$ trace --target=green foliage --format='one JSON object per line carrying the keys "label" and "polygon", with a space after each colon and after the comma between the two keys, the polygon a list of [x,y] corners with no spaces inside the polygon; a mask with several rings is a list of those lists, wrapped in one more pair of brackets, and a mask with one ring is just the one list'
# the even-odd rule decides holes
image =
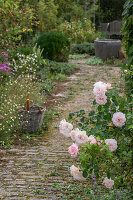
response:
{"label": "green foliage", "polygon": [[124,10],[122,15],[123,17],[124,22],[123,26],[123,30],[125,34],[123,39],[124,45],[125,43],[126,52],[128,59],[128,64],[130,64],[128,65],[133,64],[133,37],[132,39],[133,33],[133,1],[131,0],[127,0],[125,4],[124,5]]}
{"label": "green foliage", "polygon": [[[79,200],[83,199],[90,200],[104,200],[102,199],[109,200],[127,200],[132,199],[132,192],[129,192],[129,190],[124,188],[124,187],[121,189],[108,190],[101,187],[101,183],[98,182],[97,183],[97,178],[96,180],[90,179],[88,183],[84,185],[82,182],[78,182],[74,181],[73,182],[69,182],[69,184],[65,184],[63,185],[58,183],[51,185],[53,186],[53,190],[56,192],[57,198],[59,198],[65,200],[73,199],[74,200]],[[93,182],[93,187],[92,185]],[[99,185],[97,184],[99,183]]]}
{"label": "green foliage", "polygon": [[47,77],[47,79],[45,74],[45,79],[41,79],[39,82],[39,87],[40,85],[41,90],[44,94],[45,95],[51,94],[53,90],[54,87],[53,80]]}
{"label": "green foliage", "polygon": [[106,32],[102,32],[104,33],[99,33],[98,39],[109,39],[109,37]]}
{"label": "green foliage", "polygon": [[[69,113],[69,120],[72,120],[74,118],[80,130],[85,130],[88,136],[92,135],[95,136],[97,142],[96,144],[92,144],[89,142],[80,146],[79,159],[81,163],[81,168],[83,172],[83,177],[89,177],[93,174],[95,174],[96,178],[102,177],[106,175],[109,179],[111,177],[115,182],[115,188],[124,187],[130,187],[131,179],[131,170],[132,160],[131,155],[132,149],[132,138],[133,124],[132,126],[133,118],[133,100],[129,103],[127,103],[127,97],[123,95],[124,96],[119,95],[112,89],[106,91],[107,101],[104,105],[97,104],[95,99],[93,103],[94,109],[88,114],[83,110],[78,111],[74,113]],[[121,126],[115,126],[112,120],[113,116],[115,112],[121,112],[125,114],[126,118],[126,122]],[[104,144],[107,143],[103,141],[108,138],[112,138],[117,140],[118,149],[114,152],[109,151],[108,146]]]}
{"label": "green foliage", "polygon": [[28,74],[29,75],[34,75],[34,77],[39,70],[40,64],[39,59],[36,53],[31,54],[27,56],[26,56],[23,54],[16,53],[18,54],[14,57],[16,58],[12,60],[12,63],[10,63],[11,68],[12,66],[13,71],[16,76],[20,75],[24,75]]}
{"label": "green foliage", "polygon": [[94,43],[93,43],[83,42],[85,43],[77,44],[72,44],[71,47],[71,53],[73,54],[74,53],[81,54],[85,54],[94,55],[95,51],[94,47]]}
{"label": "green foliage", "polygon": [[55,0],[55,2],[58,6],[58,13],[57,15],[59,19],[60,17],[61,21],[68,20],[66,21],[71,21],[73,19],[79,19],[83,18],[84,15],[83,8],[82,4],[81,4],[75,0],[71,1],[72,0]]}
{"label": "green foliage", "polygon": [[70,48],[70,44],[66,36],[63,34],[59,32],[46,32],[40,36],[36,42],[37,43],[37,47],[38,45],[42,51],[43,49],[42,56],[45,58],[52,60],[61,62],[65,62],[69,60],[68,59]]}
{"label": "green foliage", "polygon": [[67,75],[71,74],[74,70],[78,68],[77,65],[73,64],[64,63],[51,61],[50,60],[46,60],[46,64],[47,63],[42,70],[47,73],[50,72],[53,74],[63,74]]}
{"label": "green foliage", "polygon": [[131,97],[130,95],[133,94],[133,65],[127,65],[129,64],[125,65],[122,67],[123,76],[125,77],[125,84],[126,82],[125,86],[126,92],[129,99],[130,101]]}
{"label": "green foliage", "polygon": [[125,34],[123,38],[123,42],[125,46],[126,53],[128,61],[128,65],[123,66],[122,70],[124,71],[126,70],[127,72],[125,73],[126,89],[127,94],[130,101],[130,94],[133,94],[133,1],[131,0],[127,0],[125,4],[124,5],[124,10],[122,15],[124,20],[123,29],[122,29]]}
{"label": "green foliage", "polygon": [[37,4],[37,12],[40,23],[40,27],[41,31],[44,31],[42,32],[49,30],[51,30],[53,28],[57,21],[57,11],[58,5],[55,5],[54,0],[40,0]]}
{"label": "green foliage", "polygon": [[123,6],[126,0],[120,0],[122,1],[116,0],[100,0],[100,14],[99,12],[100,21],[105,22],[109,22],[115,20],[120,20],[121,18],[122,12],[123,10]]}
{"label": "green foliage", "polygon": [[[92,174],[95,174],[96,178],[99,178],[99,176],[103,176],[103,172],[107,170],[108,171],[111,165],[111,161],[113,157],[113,154],[109,151],[108,147],[104,144],[99,145],[91,144],[87,143],[87,145],[82,145],[81,149],[80,150],[80,159],[79,159],[81,163],[81,167],[83,172],[83,175],[86,179],[88,175],[89,176],[92,176]],[[106,162],[108,162],[108,169],[106,163]]]}
{"label": "green foliage", "polygon": [[1,92],[0,99],[0,113],[4,118],[4,119],[0,121],[0,145],[9,144],[13,143],[14,138],[18,138],[19,130],[18,132],[19,127],[18,114],[18,109],[25,104],[27,95],[27,92],[31,91],[30,92],[31,100],[33,100],[35,104],[37,104],[42,105],[44,101],[44,97],[40,92],[40,88],[36,82],[34,82],[29,78],[23,78],[23,79],[19,77],[20,78],[14,79],[10,79],[10,81],[5,83],[5,85],[2,85],[0,89],[0,94]]}
{"label": "green foliage", "polygon": [[99,58],[94,56],[95,57],[90,58],[88,61],[87,60],[85,64],[92,65],[103,65],[105,63],[102,61],[103,60]]}
{"label": "green foliage", "polygon": [[88,57],[88,54],[72,54],[74,55],[69,55],[69,59],[75,59],[73,60],[86,58]]}
{"label": "green foliage", "polygon": [[66,21],[59,25],[57,28],[58,31],[61,31],[67,35],[71,43],[75,43],[79,44],[77,43],[90,42],[94,42],[94,41],[97,37],[99,33],[95,33],[95,27],[89,19],[85,18],[83,18],[81,22],[81,20],[74,20],[70,22]]}
{"label": "green foliage", "polygon": [[23,35],[27,33],[32,32],[32,26],[34,22],[33,11],[33,10],[27,7],[26,6],[24,10],[20,9],[18,5],[12,0],[8,0],[4,1],[0,1],[0,13],[1,17],[0,30],[0,39],[1,43],[0,44],[0,48],[6,49],[5,48],[14,46],[17,43],[22,39],[22,35]]}

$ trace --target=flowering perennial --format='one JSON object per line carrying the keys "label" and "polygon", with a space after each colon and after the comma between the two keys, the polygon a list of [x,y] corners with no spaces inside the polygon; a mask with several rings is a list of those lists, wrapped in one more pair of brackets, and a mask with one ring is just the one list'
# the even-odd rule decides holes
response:
{"label": "flowering perennial", "polygon": [[[88,136],[86,131],[84,131],[84,125],[81,131],[77,128],[73,129],[73,125],[70,123],[68,123],[65,119],[60,122],[59,128],[60,132],[61,133],[66,137],[71,137],[71,138],[74,143],[68,148],[68,151],[74,159],[75,158],[79,155],[79,159],[81,162],[81,169],[83,172],[83,176],[79,169],[73,165],[70,168],[70,172],[74,179],[77,180],[81,181],[86,180],[86,177],[89,176],[89,173],[95,174],[98,178],[98,173],[102,173],[100,172],[103,171],[103,168],[100,169],[102,162],[105,162],[106,158],[108,163],[109,164],[115,161],[112,160],[113,152],[117,150],[118,146],[117,145],[117,141],[114,139],[108,139],[102,140],[98,137],[95,137],[95,135],[92,135]],[[112,89],[112,88],[110,83],[104,83],[100,81],[96,83],[95,82],[93,92],[95,96],[96,102],[98,104],[103,106],[98,106],[98,110],[100,114],[98,116],[97,112],[92,111],[89,116],[93,116],[92,115],[93,112],[95,117],[90,119],[95,121],[98,125],[100,128],[99,121],[103,122],[103,126],[107,126],[105,130],[108,135],[107,131],[111,130],[109,129],[114,129],[113,124],[117,127],[121,127],[125,125],[126,119],[125,114],[121,112],[117,112],[113,114],[114,111],[119,110],[120,110],[121,107],[116,103],[114,93],[114,91],[108,91]],[[108,177],[105,177],[103,183],[105,184],[106,188],[110,189],[112,188],[114,184],[114,180],[111,179],[109,174]],[[91,130],[85,129],[86,130],[90,131],[92,134],[95,129],[94,127],[92,133]],[[107,106],[103,107],[107,103],[108,100],[108,102]],[[99,132],[101,131],[103,129],[100,129]],[[105,114],[105,116],[103,112],[107,113]],[[107,135],[105,134],[105,135],[107,139]],[[113,125],[111,122],[112,119]],[[80,144],[81,148],[79,149]],[[108,118],[106,121],[106,117]],[[96,113],[97,115],[94,114]],[[85,124],[86,120],[84,123]],[[115,100],[115,104],[114,103]],[[115,109],[114,108],[115,105]]]}
{"label": "flowering perennial", "polygon": [[68,152],[72,155],[71,156],[75,158],[77,155],[79,151],[78,146],[77,145],[73,143],[69,148]]}
{"label": "flowering perennial", "polygon": [[113,124],[117,127],[121,127],[124,126],[124,125],[126,121],[126,119],[125,114],[124,114],[121,112],[117,112],[113,114],[113,116],[112,120]]}
{"label": "flowering perennial", "polygon": [[106,176],[104,180],[105,181],[103,181],[105,185],[108,189],[111,189],[113,187],[114,183],[114,181],[110,178],[109,180]]}
{"label": "flowering perennial", "polygon": [[114,139],[106,139],[105,142],[105,144],[109,146],[109,150],[111,151],[115,151],[117,148],[117,141]]}
{"label": "flowering perennial", "polygon": [[59,127],[60,133],[64,135],[66,137],[70,137],[70,134],[73,128],[73,125],[67,122],[66,121],[65,119],[61,121]]}
{"label": "flowering perennial", "polygon": [[83,176],[81,172],[80,172],[78,167],[75,167],[73,164],[70,168],[70,172],[74,179],[77,180],[81,181],[86,180]]}
{"label": "flowering perennial", "polygon": [[[14,75],[14,73],[13,73],[11,68],[9,67],[9,63],[0,63],[0,70],[5,72],[6,71],[10,72],[8,73]],[[1,55],[7,58],[8,56],[9,55],[4,52],[2,52]]]}

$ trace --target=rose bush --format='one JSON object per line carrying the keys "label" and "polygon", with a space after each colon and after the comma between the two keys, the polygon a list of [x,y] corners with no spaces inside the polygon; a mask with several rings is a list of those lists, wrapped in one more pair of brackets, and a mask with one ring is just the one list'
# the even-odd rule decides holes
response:
{"label": "rose bush", "polygon": [[68,152],[70,153],[73,158],[77,158],[80,167],[76,168],[73,164],[71,168],[70,167],[71,174],[75,180],[87,180],[87,177],[91,178],[93,174],[98,179],[102,179],[103,184],[109,189],[114,187],[116,188],[129,185],[131,178],[131,147],[131,135],[133,128],[133,101],[127,104],[127,100],[126,96],[122,95],[118,95],[113,89],[109,83],[104,83],[100,81],[94,84],[93,92],[95,96],[94,105],[94,109],[87,116],[84,110],[79,111],[74,113],[70,113],[68,120],[78,119],[78,124],[79,128],[73,128],[72,124],[65,121],[64,119],[64,124],[61,120],[61,125],[60,133],[63,134],[67,131],[69,135],[74,143],[68,148]]}

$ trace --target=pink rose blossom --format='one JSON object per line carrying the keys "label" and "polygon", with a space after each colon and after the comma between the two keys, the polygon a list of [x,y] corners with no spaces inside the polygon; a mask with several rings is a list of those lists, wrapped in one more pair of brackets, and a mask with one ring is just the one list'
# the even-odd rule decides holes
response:
{"label": "pink rose blossom", "polygon": [[0,114],[0,119],[4,119],[5,118],[1,115]]}
{"label": "pink rose blossom", "polygon": [[93,135],[91,135],[88,137],[88,141],[90,141],[90,144],[97,144],[97,141]]}
{"label": "pink rose blossom", "polygon": [[112,89],[111,84],[109,83],[106,84],[106,89],[108,90]]}
{"label": "pink rose blossom", "polygon": [[79,130],[76,135],[75,140],[77,145],[86,144],[88,141],[88,136],[86,135],[86,131],[81,131]]}
{"label": "pink rose blossom", "polygon": [[73,143],[69,148],[68,152],[72,155],[71,156],[75,158],[77,155],[79,151],[78,146],[77,145]]}
{"label": "pink rose blossom", "polygon": [[91,140],[90,144],[97,144],[97,140],[95,138]]}
{"label": "pink rose blossom", "polygon": [[105,95],[101,95],[103,96],[96,96],[96,103],[100,105],[105,105],[107,102],[107,96]]}
{"label": "pink rose blossom", "polygon": [[126,120],[125,114],[124,114],[121,112],[117,112],[113,114],[113,116],[112,120],[113,124],[117,127],[121,127],[125,124]]}
{"label": "pink rose blossom", "polygon": [[79,131],[79,129],[77,128],[73,130],[72,130],[70,134],[72,140],[75,141],[76,140],[76,136]]}
{"label": "pink rose blossom", "polygon": [[66,122],[65,118],[64,120],[61,121],[59,126],[59,130],[61,134],[62,134],[66,137],[70,137],[70,134],[73,128],[73,125],[70,123]]}
{"label": "pink rose blossom", "polygon": [[100,81],[101,82],[98,82],[94,84],[94,88],[93,91],[94,95],[98,96],[102,96],[105,95],[106,90],[107,92],[106,85],[106,84]]}
{"label": "pink rose blossom", "polygon": [[106,177],[105,176],[103,183],[104,181],[104,183],[106,187],[107,188],[111,189],[113,187],[114,183],[114,182],[111,178],[109,179]]}
{"label": "pink rose blossom", "polygon": [[87,180],[83,177],[82,172],[80,172],[78,167],[75,167],[73,164],[70,168],[70,172],[74,179],[80,181],[82,181]]}
{"label": "pink rose blossom", "polygon": [[114,139],[106,139],[105,142],[105,144],[109,146],[109,150],[111,151],[115,151],[117,148],[117,141]]}

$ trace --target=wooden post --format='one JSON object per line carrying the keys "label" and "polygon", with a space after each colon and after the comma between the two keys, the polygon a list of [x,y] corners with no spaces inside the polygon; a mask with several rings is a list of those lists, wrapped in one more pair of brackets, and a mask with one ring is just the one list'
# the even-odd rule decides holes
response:
{"label": "wooden post", "polygon": [[26,109],[28,112],[30,109],[30,93],[28,92],[27,96],[27,100]]}

